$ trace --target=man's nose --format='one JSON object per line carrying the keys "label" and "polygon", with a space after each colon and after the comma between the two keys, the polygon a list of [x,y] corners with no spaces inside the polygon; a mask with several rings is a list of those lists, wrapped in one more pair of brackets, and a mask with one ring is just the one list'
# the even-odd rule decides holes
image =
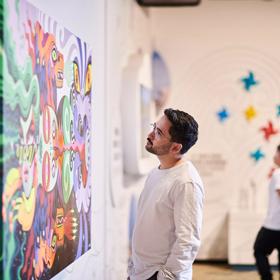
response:
{"label": "man's nose", "polygon": [[148,138],[153,139],[154,139],[155,135],[154,131],[153,130],[148,134]]}

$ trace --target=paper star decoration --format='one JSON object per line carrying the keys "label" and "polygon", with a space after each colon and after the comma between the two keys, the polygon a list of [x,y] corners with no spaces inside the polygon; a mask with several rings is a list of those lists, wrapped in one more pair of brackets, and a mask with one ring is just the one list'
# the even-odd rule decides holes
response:
{"label": "paper star decoration", "polygon": [[254,107],[252,106],[251,106],[247,107],[247,108],[244,113],[245,113],[245,116],[248,121],[250,121],[256,117],[257,113]]}
{"label": "paper star decoration", "polygon": [[229,113],[226,108],[222,108],[221,110],[217,112],[217,115],[220,121],[220,122],[224,122],[225,120],[229,118]]}
{"label": "paper star decoration", "polygon": [[256,161],[254,162],[257,162],[261,159],[265,157],[264,153],[260,150],[262,149],[259,149],[255,150],[256,151],[250,153],[250,157]]}
{"label": "paper star decoration", "polygon": [[279,116],[280,118],[280,105],[278,105],[276,106],[277,114],[276,112],[278,118]]}
{"label": "paper star decoration", "polygon": [[264,133],[264,137],[268,142],[270,138],[270,137],[274,135],[278,134],[278,130],[274,128],[272,122],[270,121],[269,120],[267,126],[261,127],[260,130],[261,131]]}
{"label": "paper star decoration", "polygon": [[259,84],[259,81],[256,81],[254,75],[254,73],[250,71],[248,76],[241,79],[241,80],[244,84],[244,88],[246,91],[250,91],[250,90],[252,86],[257,86],[255,85]]}

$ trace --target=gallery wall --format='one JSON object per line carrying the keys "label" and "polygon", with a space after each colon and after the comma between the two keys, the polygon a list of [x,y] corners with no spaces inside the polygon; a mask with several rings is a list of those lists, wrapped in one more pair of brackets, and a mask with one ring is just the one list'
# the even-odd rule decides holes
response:
{"label": "gallery wall", "polygon": [[[131,121],[128,127],[124,125],[122,117],[125,110],[134,105],[126,99],[124,93],[128,86],[129,81],[125,79],[125,71],[130,64],[131,58],[140,54],[141,58],[145,53],[150,54],[150,22],[149,13],[138,6],[135,1],[126,0],[124,1],[107,1],[107,55],[106,59],[107,71],[106,83],[107,101],[106,117],[107,121],[108,136],[106,144],[108,155],[108,165],[106,168],[109,180],[106,192],[106,267],[107,273],[105,279],[113,279],[117,280],[126,278],[127,263],[129,254],[129,232],[130,218],[129,214],[134,197],[136,197],[135,192],[139,192],[139,188],[135,190],[134,186],[127,185],[127,175],[123,173],[124,169],[124,153],[129,147],[133,141],[133,136],[137,131],[137,126]],[[129,128],[130,134],[130,138],[124,138],[123,131]],[[132,175],[134,184],[138,177]],[[132,96],[137,94],[137,92],[131,91]],[[127,117],[133,120],[133,115]],[[133,124],[134,130],[130,131]]]}

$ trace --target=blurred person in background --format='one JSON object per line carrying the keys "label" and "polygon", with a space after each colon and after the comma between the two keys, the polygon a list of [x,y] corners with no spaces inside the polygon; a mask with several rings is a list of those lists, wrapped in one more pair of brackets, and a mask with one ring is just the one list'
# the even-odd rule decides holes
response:
{"label": "blurred person in background", "polygon": [[254,254],[256,261],[257,268],[262,280],[273,280],[272,275],[268,257],[274,249],[278,249],[278,268],[280,273],[280,145],[278,145],[274,157],[274,162],[278,168],[273,171],[271,180],[269,184],[269,194],[268,209],[266,217],[262,227],[259,231],[254,245]]}

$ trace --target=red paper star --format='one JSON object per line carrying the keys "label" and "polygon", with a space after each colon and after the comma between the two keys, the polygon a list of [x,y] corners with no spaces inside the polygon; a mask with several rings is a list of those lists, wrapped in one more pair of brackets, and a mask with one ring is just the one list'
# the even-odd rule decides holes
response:
{"label": "red paper star", "polygon": [[269,140],[269,138],[274,135],[278,134],[278,130],[274,128],[272,122],[270,121],[268,121],[268,125],[263,127],[261,127],[260,131],[263,131],[264,133],[264,137],[268,142]]}

